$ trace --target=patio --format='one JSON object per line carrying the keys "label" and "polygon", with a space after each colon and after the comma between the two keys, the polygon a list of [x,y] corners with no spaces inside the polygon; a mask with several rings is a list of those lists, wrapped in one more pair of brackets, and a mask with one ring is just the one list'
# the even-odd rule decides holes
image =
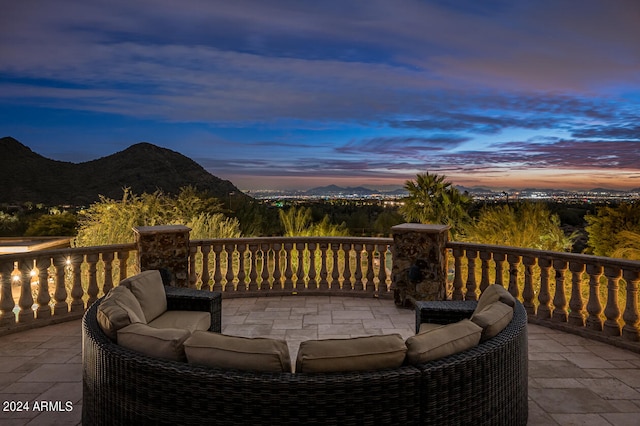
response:
{"label": "patio", "polygon": [[[529,425],[562,425],[575,424],[598,425],[635,425],[640,414],[640,354],[635,353],[573,335],[530,324],[529,329]],[[81,343],[80,322],[76,320],[0,337],[0,393],[4,409],[11,410],[10,402],[30,401],[29,411],[18,412],[0,411],[0,422],[4,425],[80,424],[82,396],[81,381]],[[225,299],[223,303],[223,333],[250,337],[267,336],[287,339],[293,358],[301,341],[309,339],[334,338],[386,333],[399,333],[405,338],[414,333],[414,313],[410,310],[396,308],[392,301],[387,299],[322,296],[296,296]]]}

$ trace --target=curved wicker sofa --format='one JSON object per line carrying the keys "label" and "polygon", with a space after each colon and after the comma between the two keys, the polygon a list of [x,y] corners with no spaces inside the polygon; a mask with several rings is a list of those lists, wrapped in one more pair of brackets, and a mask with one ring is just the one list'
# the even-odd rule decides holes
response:
{"label": "curved wicker sofa", "polygon": [[[415,367],[405,366],[396,369],[362,372],[309,374],[293,373],[265,373],[218,369],[153,358],[121,347],[111,341],[99,327],[96,316],[99,300],[88,309],[83,319],[83,423],[95,425],[108,424],[276,424],[280,425],[319,424],[340,425],[361,424],[525,424],[527,416],[526,312],[518,302],[513,320],[499,335],[468,351]],[[424,309],[417,311],[417,321],[430,321],[430,312],[435,312],[438,320],[469,316],[476,302],[428,302]],[[442,305],[456,309],[444,309],[448,315],[442,315]],[[167,296],[170,308],[172,294],[168,291]]]}

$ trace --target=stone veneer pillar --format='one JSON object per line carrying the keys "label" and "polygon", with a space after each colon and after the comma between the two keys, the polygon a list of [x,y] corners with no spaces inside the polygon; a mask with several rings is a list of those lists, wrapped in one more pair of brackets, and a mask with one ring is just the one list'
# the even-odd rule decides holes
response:
{"label": "stone veneer pillar", "polygon": [[441,225],[430,225],[410,223],[406,223],[391,227],[394,243],[392,247],[393,261],[391,290],[392,288],[396,305],[407,307],[413,307],[416,301],[433,300],[446,300],[447,262],[447,251],[445,246],[448,240],[448,234],[449,226]]}
{"label": "stone veneer pillar", "polygon": [[182,225],[166,225],[164,226],[148,226],[134,227],[137,247],[138,261],[141,271],[156,269],[162,270],[164,283],[176,287],[188,287],[189,243],[189,234],[191,229]]}

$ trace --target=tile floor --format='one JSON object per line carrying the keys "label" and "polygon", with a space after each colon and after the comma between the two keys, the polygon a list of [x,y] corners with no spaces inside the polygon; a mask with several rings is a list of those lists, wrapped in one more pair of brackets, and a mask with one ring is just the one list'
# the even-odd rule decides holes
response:
{"label": "tile floor", "polygon": [[[640,425],[640,355],[608,345],[535,325],[529,325],[529,425]],[[80,425],[82,402],[81,377],[81,339],[80,320],[69,322],[0,337],[0,425]],[[399,333],[405,338],[414,333],[414,311],[396,308],[391,300],[331,297],[295,297],[227,299],[223,302],[223,333],[250,337],[265,336],[286,338],[294,360],[301,340],[357,336],[386,333]],[[17,412],[12,404],[29,400],[30,411]]]}

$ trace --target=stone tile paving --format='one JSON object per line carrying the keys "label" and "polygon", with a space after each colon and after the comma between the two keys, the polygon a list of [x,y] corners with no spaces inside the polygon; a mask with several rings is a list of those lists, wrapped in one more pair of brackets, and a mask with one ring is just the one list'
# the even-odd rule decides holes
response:
{"label": "stone tile paving", "polygon": [[[529,325],[529,425],[637,425],[640,418],[640,355],[604,344],[536,325]],[[80,425],[82,402],[81,375],[81,339],[80,320],[0,337],[0,399],[6,411],[0,411],[0,425]],[[223,303],[223,332],[233,335],[252,337],[268,336],[286,339],[294,361],[301,342],[309,339],[342,338],[385,333],[398,333],[407,338],[414,333],[414,311],[396,308],[390,300],[330,297],[299,297],[225,299]],[[29,411],[15,411],[15,404],[29,401]]]}

